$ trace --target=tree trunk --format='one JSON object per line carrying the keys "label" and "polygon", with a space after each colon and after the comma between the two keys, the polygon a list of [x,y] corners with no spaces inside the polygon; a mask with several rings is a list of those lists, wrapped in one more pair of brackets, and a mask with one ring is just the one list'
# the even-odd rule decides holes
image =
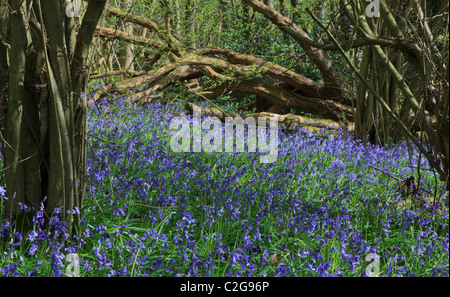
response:
{"label": "tree trunk", "polygon": [[196,0],[187,0],[186,2],[185,25],[185,35],[189,37],[191,42],[190,45],[191,48],[196,48],[196,41],[197,35],[196,37],[195,22],[195,16]]}
{"label": "tree trunk", "polygon": [[[134,71],[134,60],[133,45],[128,43],[122,42],[120,46],[121,46],[120,55],[119,59],[121,68],[124,72],[130,71]],[[124,23],[123,26],[123,31],[128,34],[132,35],[133,33],[133,24],[131,23]],[[131,5],[131,0],[125,0],[123,1],[122,2],[122,9],[127,12],[129,12]]]}
{"label": "tree trunk", "polygon": [[292,19],[292,15],[291,17],[288,5],[288,0],[280,0],[281,10],[281,14],[283,14],[283,15],[288,17],[288,18]]}
{"label": "tree trunk", "polygon": [[[440,179],[449,187],[449,111],[448,96],[443,99],[442,95],[448,95],[448,57],[443,57],[440,50],[436,49],[433,33],[422,9],[424,2],[418,0],[406,3],[395,1],[380,0],[380,19],[376,22],[371,18],[366,17],[363,12],[358,12],[355,2],[340,0],[346,14],[355,26],[355,30],[363,35],[365,40],[397,40],[399,47],[386,46],[378,42],[364,48],[359,75],[359,82],[365,86],[358,86],[357,95],[356,135],[364,140],[368,134],[371,141],[383,144],[406,136],[413,142],[428,161],[431,167],[440,175]],[[417,127],[426,134],[427,143],[419,142],[409,129]],[[412,10],[421,28],[420,33],[410,34],[418,30],[410,23],[404,22]],[[437,35],[443,34],[439,25],[435,30]],[[406,74],[404,60],[408,63],[409,68]],[[448,48],[448,39],[445,39],[444,48]],[[404,44],[404,40],[409,40],[409,45]],[[409,79],[413,83],[406,83]],[[370,93],[366,94],[367,89]]]}
{"label": "tree trunk", "polygon": [[[9,34],[9,23],[8,16],[9,16],[7,4],[7,0],[0,0],[0,87],[0,95],[7,90],[3,88],[5,88],[7,80],[8,58],[8,50],[10,46],[6,41]],[[3,117],[2,109],[0,109],[0,116]],[[0,102],[1,104],[6,103],[6,101],[1,100]]]}
{"label": "tree trunk", "polygon": [[[10,63],[16,67],[9,68],[9,79],[6,126],[6,141],[4,163],[5,169],[5,176],[7,188],[7,196],[14,199],[8,199],[6,205],[6,213],[11,212],[15,213],[19,208],[19,203],[25,203],[27,200],[25,186],[24,158],[29,157],[24,155],[24,148],[20,141],[25,137],[22,135],[30,130],[25,129],[24,108],[24,100],[31,100],[25,89],[26,55],[26,50],[28,43],[27,33],[25,28],[26,22],[26,12],[27,8],[25,2],[14,1],[10,3],[12,11],[17,12],[10,15],[10,37],[8,42],[11,46],[10,59]],[[28,98],[25,98],[26,94]]]}
{"label": "tree trunk", "polygon": [[291,15],[289,17],[293,20],[295,21],[299,16],[299,11],[298,13],[299,7],[301,0],[290,0],[291,4]]}
{"label": "tree trunk", "polygon": [[174,23],[175,35],[174,33],[175,38],[179,39],[181,37],[182,33],[181,27],[182,27],[181,9],[179,0],[173,0],[173,5],[175,12],[175,25]]}
{"label": "tree trunk", "polygon": [[[15,12],[10,14],[9,23],[11,30],[6,41],[11,45],[9,74],[7,78],[8,92],[6,100],[6,120],[2,129],[2,141],[7,195],[8,199],[3,214],[7,217],[21,214],[21,203],[38,210],[43,202],[48,216],[57,208],[62,207],[61,217],[68,222],[70,231],[74,219],[79,223],[79,216],[73,214],[74,207],[81,208],[83,193],[83,181],[85,173],[85,160],[86,106],[80,96],[84,91],[87,73],[85,63],[96,26],[105,6],[106,0],[90,0],[76,39],[74,33],[74,20],[66,14],[66,6],[61,6],[61,1],[10,1],[11,9]],[[1,71],[5,68],[3,62],[2,51],[0,51]],[[27,10],[33,8],[34,14]],[[28,14],[34,17],[27,18]]]}

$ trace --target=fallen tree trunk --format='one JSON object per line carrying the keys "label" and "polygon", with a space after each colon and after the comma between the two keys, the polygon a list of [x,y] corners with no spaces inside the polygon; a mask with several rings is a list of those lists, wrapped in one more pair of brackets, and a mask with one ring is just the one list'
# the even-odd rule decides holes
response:
{"label": "fallen tree trunk", "polygon": [[[318,116],[335,121],[343,121],[341,120],[353,121],[353,115],[350,107],[334,102],[329,102],[315,98],[305,97],[276,86],[266,83],[260,79],[253,79],[234,84],[236,83],[225,84],[228,89],[234,91],[254,94],[263,98],[277,106],[285,109],[289,109],[291,108]],[[209,97],[207,93],[205,97]]]}
{"label": "fallen tree trunk", "polygon": [[296,90],[301,95],[321,99],[331,100],[350,106],[352,105],[351,101],[343,95],[342,89],[331,84],[318,83],[296,72],[281,66],[253,56],[242,54],[227,49],[211,48],[209,49],[204,49],[197,52],[198,54],[203,56],[208,55],[218,55],[225,56],[228,62],[235,65],[252,65],[260,71],[260,72],[280,81],[285,83],[290,86],[292,90]]}
{"label": "fallen tree trunk", "polygon": [[103,78],[109,76],[116,75],[125,76],[130,76],[135,77],[140,76],[146,73],[145,71],[132,71],[130,70],[126,71],[120,70],[116,70],[118,71],[114,71],[107,73],[95,73],[90,75],[90,79],[94,79]]}
{"label": "fallen tree trunk", "polygon": [[282,115],[274,113],[264,112],[242,115],[235,113],[221,110],[217,108],[204,108],[192,103],[187,103],[185,107],[189,114],[193,114],[194,109],[200,111],[200,116],[205,116],[216,117],[223,122],[225,122],[226,117],[234,119],[238,117],[245,119],[245,118],[252,117],[256,120],[259,118],[266,118],[266,124],[269,125],[271,119],[276,118],[280,127],[285,130],[293,131],[302,128],[311,130],[318,129],[329,129],[336,130],[340,129],[346,131],[353,131],[354,125],[341,122],[336,122],[328,120],[316,119],[290,114]]}
{"label": "fallen tree trunk", "polygon": [[[194,76],[206,76],[217,83],[218,85],[211,89],[197,92],[208,98],[213,98],[233,91],[254,94],[281,108],[289,109],[291,108],[336,121],[353,121],[352,107],[331,100],[335,97],[328,98],[320,94],[320,90],[327,90],[326,86],[314,82],[296,73],[278,65],[244,55],[247,62],[255,62],[248,65],[236,64],[217,58],[193,54],[189,54],[171,63],[166,65],[157,70],[149,72],[145,75],[105,86],[101,92],[94,95],[94,101],[113,89],[117,91],[132,89],[146,83],[146,89],[143,93],[135,95],[134,100],[148,96],[170,83],[187,79],[187,75]],[[273,79],[282,79],[293,91],[282,85],[275,85],[254,77],[265,75]],[[236,57],[234,52],[215,49],[203,53],[221,52]],[[310,97],[302,94],[310,94],[315,93],[318,97]],[[222,73],[233,73],[233,76],[227,75]],[[237,62],[242,62],[242,58]]]}

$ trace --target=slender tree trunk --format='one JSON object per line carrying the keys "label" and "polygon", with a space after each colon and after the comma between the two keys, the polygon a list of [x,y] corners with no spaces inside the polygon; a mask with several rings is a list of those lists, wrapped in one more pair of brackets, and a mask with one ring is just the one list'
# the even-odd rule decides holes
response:
{"label": "slender tree trunk", "polygon": [[[7,4],[7,0],[0,0],[0,87],[0,95],[3,90],[7,84],[6,85],[7,80],[8,58],[8,50],[10,46],[6,41],[9,34],[9,23],[8,16],[9,16]],[[0,115],[4,116],[1,112]]]}
{"label": "slender tree trunk", "polygon": [[37,108],[37,99],[30,90],[29,86],[25,83],[33,73],[33,69],[27,65],[27,61],[32,60],[37,54],[30,49],[27,57],[27,48],[30,42],[30,36],[26,29],[27,6],[25,1],[15,1],[10,8],[17,13],[10,15],[11,39],[10,64],[16,67],[9,67],[9,78],[8,98],[6,117],[6,146],[4,147],[5,155],[6,182],[7,186],[7,196],[16,198],[7,201],[6,212],[17,212],[19,202],[35,207],[39,206],[41,191],[38,172],[40,155],[39,150],[39,128],[38,119],[34,113]]}
{"label": "slender tree trunk", "polygon": [[196,48],[196,43],[195,16],[196,0],[188,0],[186,1],[185,20],[185,34],[190,40],[190,45],[192,48]]}
{"label": "slender tree trunk", "polygon": [[224,32],[228,31],[229,25],[229,20],[230,22],[229,16],[230,4],[225,0],[219,0],[220,10],[220,19],[218,20],[219,22],[219,32],[226,31]]}
{"label": "slender tree trunk", "polygon": [[291,16],[289,10],[288,0],[280,0],[281,9],[281,13],[285,16],[288,16],[286,17],[291,18]]}
{"label": "slender tree trunk", "polygon": [[[122,42],[120,46],[121,46],[120,55],[119,59],[121,68],[124,71],[133,71],[134,69],[134,63],[133,45],[129,43],[126,43]],[[126,33],[132,35],[133,33],[133,24],[131,23],[125,23],[123,24],[123,28],[122,30]],[[126,0],[122,1],[122,10],[128,13],[129,13],[130,8],[132,3],[132,0]]]}
{"label": "slender tree trunk", "polygon": [[[340,0],[346,14],[358,31],[368,38],[377,38],[402,40],[409,39],[409,44],[407,48],[383,47],[379,44],[374,44],[364,49],[359,75],[364,82],[365,87],[358,87],[355,127],[357,137],[365,138],[368,134],[373,142],[385,143],[407,135],[419,149],[449,188],[449,139],[448,135],[449,125],[449,110],[448,97],[444,101],[441,94],[448,94],[448,75],[443,74],[448,72],[448,57],[444,58],[436,47],[432,30],[428,24],[426,16],[422,9],[426,1],[415,0],[407,3],[396,1],[390,1],[380,0],[380,19],[367,18],[363,13],[355,13],[357,9],[355,2]],[[428,149],[411,134],[410,129],[417,126],[426,133]],[[413,11],[415,18],[420,25],[420,30],[411,27],[411,23],[405,21]],[[409,72],[414,72],[414,77],[410,73],[406,76],[411,83],[405,80],[405,65],[404,60],[408,62]],[[366,95],[366,88],[371,89],[370,94]],[[377,99],[374,105],[372,102],[372,97]],[[449,47],[447,38],[445,46]],[[435,124],[431,116],[435,116]]]}
{"label": "slender tree trunk", "polygon": [[86,110],[87,106],[86,97],[84,91],[86,90],[88,77],[88,70],[85,65],[90,49],[91,44],[93,40],[96,27],[106,7],[106,0],[90,0],[79,31],[76,43],[73,62],[71,65],[71,73],[73,88],[73,95],[74,127],[76,132],[74,134],[74,161],[80,166],[77,166],[78,172],[76,176],[80,177],[81,182],[79,188],[78,203],[82,208],[84,197],[84,176],[86,172],[86,133],[87,125]]}
{"label": "slender tree trunk", "polygon": [[[7,102],[8,94],[8,72],[9,64],[8,49],[10,48],[10,44],[7,43],[9,34],[9,13],[7,4],[7,0],[0,0],[0,131],[1,135],[5,135],[6,119]],[[0,152],[4,159],[5,153],[5,148],[2,144],[0,147],[1,151]],[[4,170],[0,174],[1,179],[4,175]]]}
{"label": "slender tree trunk", "polygon": [[295,21],[299,16],[298,9],[299,9],[300,1],[302,0],[290,0],[291,4],[291,15],[289,17],[293,20]]}
{"label": "slender tree trunk", "polygon": [[253,21],[254,14],[254,10],[250,7],[245,5],[243,7],[242,21],[246,24],[251,26],[251,25]]}
{"label": "slender tree trunk", "polygon": [[10,3],[11,9],[14,13],[10,14],[10,27],[11,31],[9,41],[11,47],[10,62],[15,67],[10,67],[9,72],[8,104],[7,105],[6,134],[7,144],[5,147],[5,175],[7,187],[7,196],[14,199],[8,199],[6,205],[6,212],[16,212],[20,203],[25,203],[26,199],[23,160],[22,152],[20,142],[24,123],[23,114],[25,91],[25,84],[26,50],[28,44],[26,28],[26,1],[13,1]]}

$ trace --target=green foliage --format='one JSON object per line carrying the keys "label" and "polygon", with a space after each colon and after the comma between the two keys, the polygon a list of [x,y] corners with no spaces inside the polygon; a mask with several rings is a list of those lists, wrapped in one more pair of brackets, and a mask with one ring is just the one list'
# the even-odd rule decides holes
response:
{"label": "green foliage", "polygon": [[[194,6],[190,6],[191,1],[187,0],[168,1],[169,11],[168,15],[171,33],[189,49],[194,42],[196,48],[216,47],[234,50],[234,51],[259,57],[291,69],[295,68],[298,57],[305,55],[294,40],[281,32],[278,28],[260,14],[254,12],[249,22],[246,18],[244,6],[240,1],[229,3],[224,7],[221,0],[197,0]],[[338,1],[330,0],[319,4],[315,1],[304,1],[297,7],[289,7],[289,12],[294,18],[295,23],[311,34],[313,39],[322,37],[324,33],[320,31],[316,23],[312,21],[305,9],[309,8],[318,13],[322,7],[329,9],[335,6]],[[162,1],[132,1],[130,13],[146,17],[157,23],[160,28],[166,28],[166,11]],[[304,63],[305,75],[313,79],[318,78],[318,72],[310,61],[306,60]],[[108,14],[105,19],[108,27],[116,27],[121,24],[121,18]],[[122,45],[115,42],[113,46],[116,54],[118,54]],[[327,22],[328,14],[321,14],[323,21]],[[155,33],[148,33],[146,37],[153,37]],[[279,4],[275,1],[277,9]]]}

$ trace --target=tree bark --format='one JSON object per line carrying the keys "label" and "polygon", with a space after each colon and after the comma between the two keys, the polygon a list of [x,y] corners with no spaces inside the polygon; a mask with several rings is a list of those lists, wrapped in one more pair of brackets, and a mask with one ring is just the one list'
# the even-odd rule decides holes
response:
{"label": "tree bark", "polygon": [[[10,44],[7,43],[9,34],[9,15],[7,3],[7,0],[0,0],[0,131],[1,135],[5,135],[6,120],[6,116],[8,92],[8,78],[9,58],[8,51],[10,48]],[[5,156],[5,148],[2,144],[0,150],[1,156]],[[1,175],[0,176],[3,176],[3,172]]]}
{"label": "tree bark", "polygon": [[197,35],[196,37],[195,22],[195,21],[196,0],[188,0],[186,1],[185,26],[185,35],[189,36],[190,41],[190,47],[194,49],[196,48],[196,41]]}
{"label": "tree bark", "polygon": [[5,176],[7,187],[7,197],[15,199],[8,199],[5,207],[6,213],[13,213],[17,212],[20,203],[25,203],[26,199],[23,160],[23,149],[20,142],[24,125],[23,114],[25,92],[26,50],[28,43],[26,30],[26,11],[27,9],[25,1],[12,1],[11,6],[11,10],[16,12],[10,15],[10,25],[11,31],[9,41],[11,47],[10,58],[10,63],[15,66],[9,69],[9,80],[6,128],[6,139],[4,164],[5,166]]}
{"label": "tree bark", "polygon": [[[120,56],[119,58],[121,65],[122,70],[126,72],[130,70],[133,71],[134,69],[134,60],[133,45],[128,43],[122,43],[121,46]],[[128,34],[133,34],[133,24],[131,23],[125,23],[121,26],[123,26],[123,31]],[[129,12],[129,11],[131,4],[131,0],[125,0],[122,2],[122,6],[125,11]]]}
{"label": "tree bark", "polygon": [[[85,172],[85,162],[86,104],[81,95],[85,88],[87,70],[85,64],[96,26],[107,0],[90,0],[81,27],[75,40],[75,20],[66,15],[66,6],[62,6],[62,2],[38,1],[29,2],[25,1],[10,1],[12,11],[9,22],[11,30],[6,41],[11,44],[10,64],[0,69],[10,71],[7,78],[8,92],[6,98],[2,95],[1,99],[6,99],[6,127],[1,131],[4,156],[7,195],[8,199],[3,213],[6,217],[22,214],[20,203],[38,210],[43,203],[49,215],[57,208],[62,207],[61,217],[68,222],[70,231],[74,219],[79,223],[79,216],[74,216],[73,209],[82,207],[83,183]],[[27,10],[33,8],[34,14]],[[0,77],[5,81],[5,76]]]}

